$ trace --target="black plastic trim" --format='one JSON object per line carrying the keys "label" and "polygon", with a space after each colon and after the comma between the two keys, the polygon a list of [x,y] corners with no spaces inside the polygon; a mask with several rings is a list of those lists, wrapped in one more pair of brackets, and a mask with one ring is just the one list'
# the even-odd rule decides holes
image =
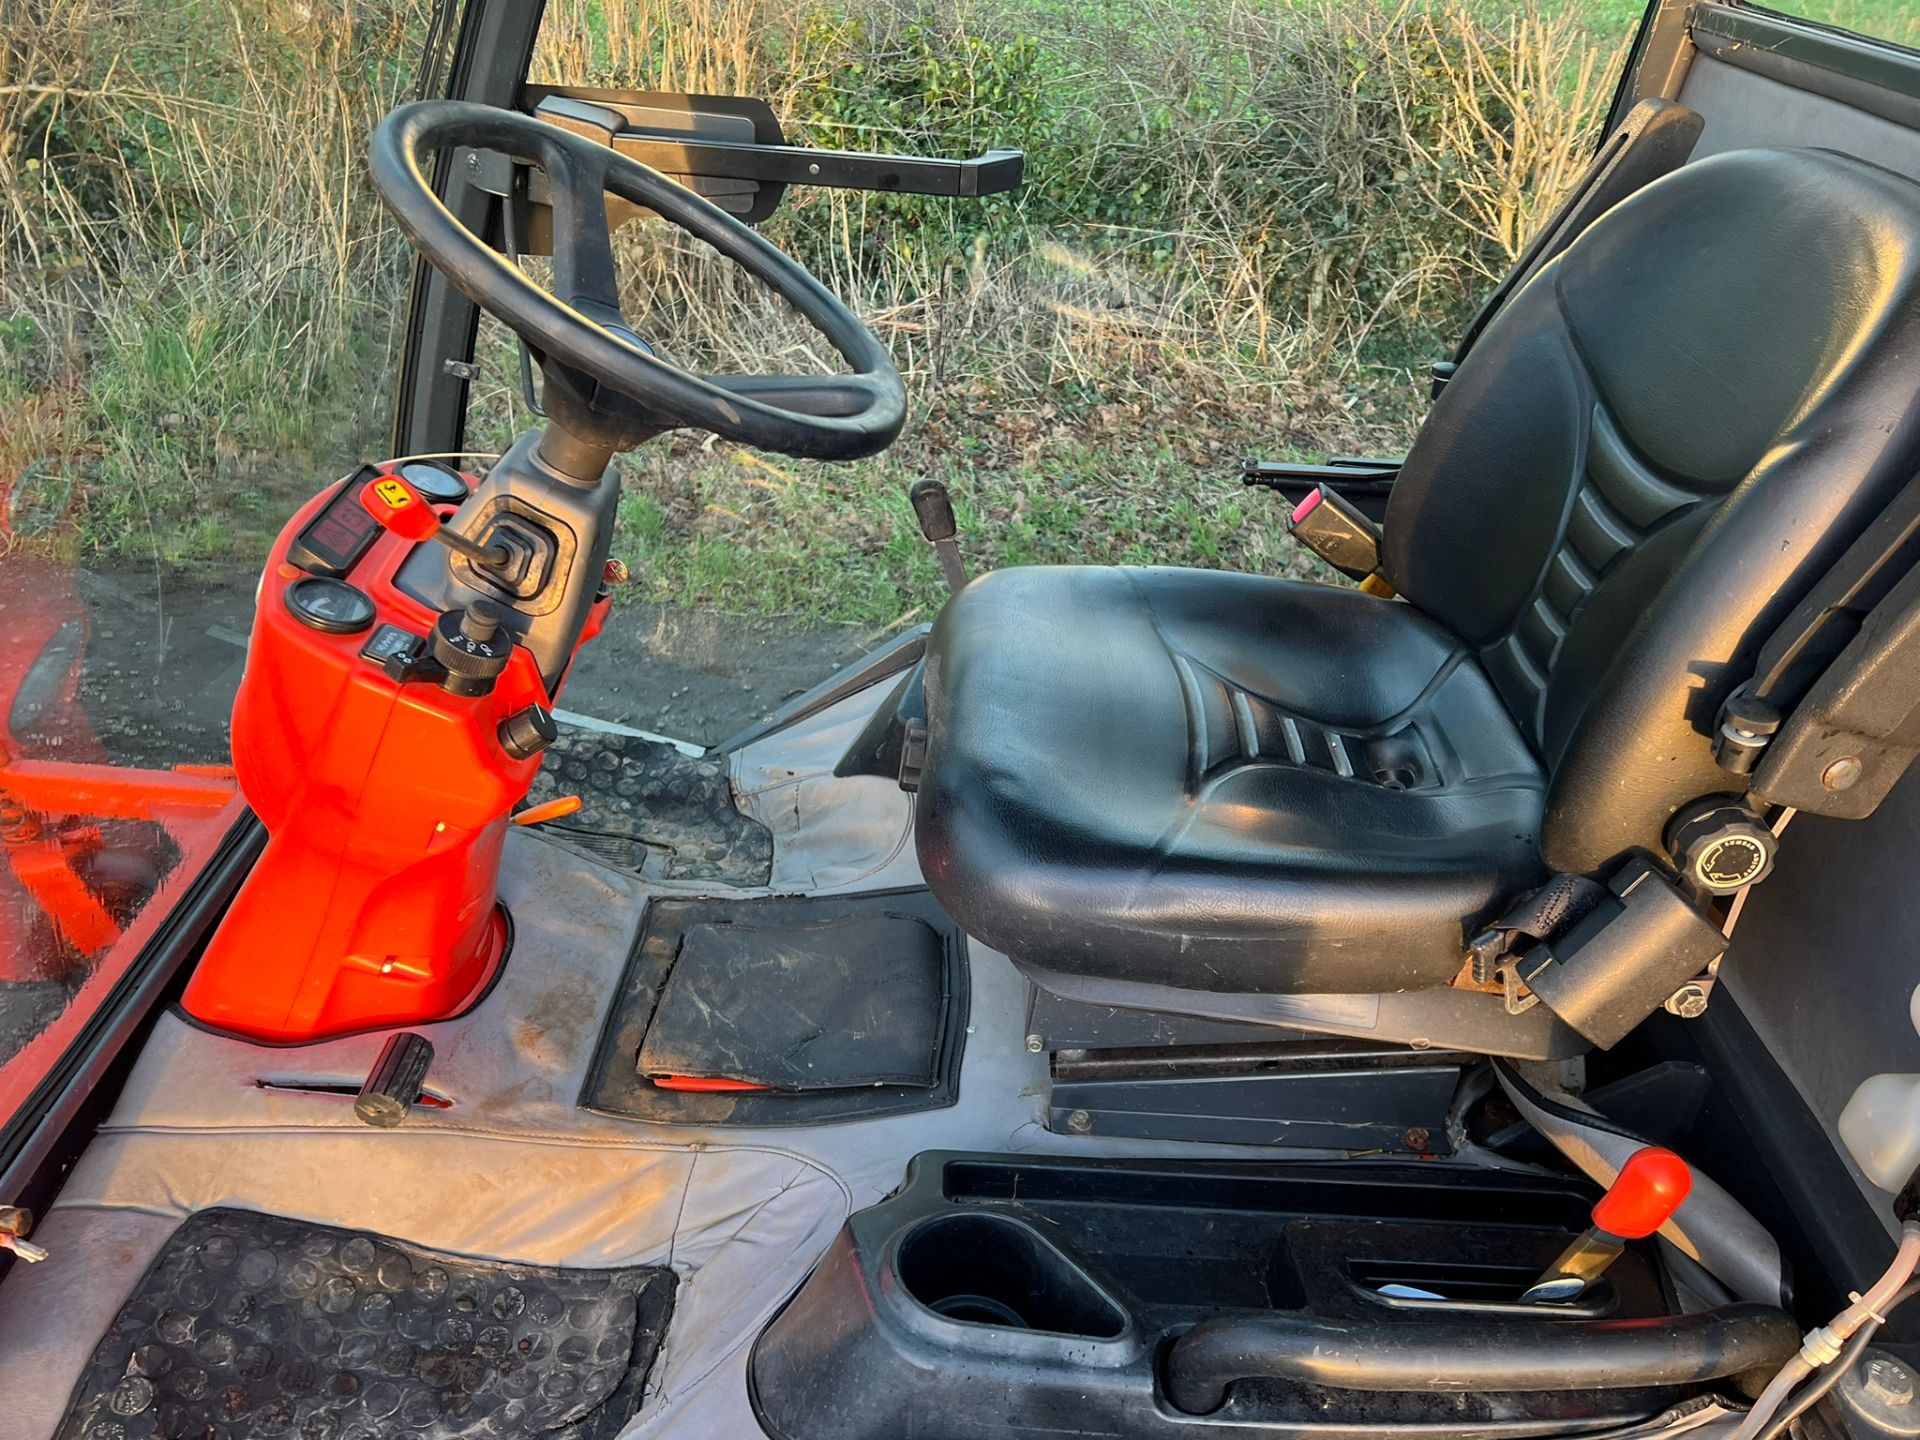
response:
{"label": "black plastic trim", "polygon": [[[1809,1324],[1844,1307],[1848,1291],[1882,1273],[1897,1248],[1886,1220],[1851,1181],[1829,1135],[1724,986],[1702,1018],[1685,1027],[1742,1134],[1728,1134],[1723,1126],[1703,1129],[1703,1166],[1735,1193],[1778,1238],[1794,1277],[1795,1311]],[[1894,1321],[1888,1337],[1906,1340],[1914,1323]]]}

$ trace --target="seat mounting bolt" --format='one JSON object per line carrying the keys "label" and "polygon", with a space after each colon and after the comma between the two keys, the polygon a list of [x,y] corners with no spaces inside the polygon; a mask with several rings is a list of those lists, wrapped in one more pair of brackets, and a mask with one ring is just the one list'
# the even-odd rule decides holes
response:
{"label": "seat mounting bolt", "polygon": [[1093,1132],[1094,1126],[1092,1115],[1084,1109],[1076,1109],[1069,1113],[1066,1120],[1066,1126],[1069,1132],[1078,1135],[1088,1135]]}
{"label": "seat mounting bolt", "polygon": [[1665,1003],[1664,1007],[1668,1012],[1685,1019],[1699,1018],[1708,1009],[1709,997],[1707,989],[1697,982],[1688,982],[1677,990]]}
{"label": "seat mounting bolt", "polygon": [[1857,784],[1863,774],[1863,765],[1858,757],[1849,755],[1838,758],[1826,767],[1821,776],[1822,787],[1830,793],[1845,791]]}
{"label": "seat mounting bolt", "polygon": [[1025,1048],[1032,1053],[1041,1053],[1045,1047],[1045,1042],[1039,1034],[1029,1034],[1025,1040]]}

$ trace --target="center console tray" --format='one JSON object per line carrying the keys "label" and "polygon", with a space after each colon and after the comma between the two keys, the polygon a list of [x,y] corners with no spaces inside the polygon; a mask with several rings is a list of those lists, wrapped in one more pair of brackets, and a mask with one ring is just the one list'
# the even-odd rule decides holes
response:
{"label": "center console tray", "polygon": [[[1674,1314],[1673,1291],[1652,1247],[1634,1244],[1579,1307],[1520,1305],[1518,1296],[1586,1225],[1596,1192],[1582,1182],[1423,1163],[1126,1161],[932,1152],[916,1157],[898,1194],[852,1216],[813,1275],[758,1339],[750,1370],[756,1413],[774,1440],[1032,1440],[1055,1436],[1193,1437],[1200,1434],[1350,1440],[1402,1433],[1455,1437],[1571,1434],[1649,1417],[1700,1386],[1473,1393],[1439,1384],[1430,1390],[1356,1390],[1281,1378],[1236,1380],[1212,1414],[1188,1414],[1168,1400],[1167,1355],[1177,1338],[1203,1321],[1258,1316],[1260,1324],[1334,1326],[1357,1341],[1454,1323],[1496,1334]],[[1441,1301],[1408,1299],[1403,1289],[1443,1296]]]}

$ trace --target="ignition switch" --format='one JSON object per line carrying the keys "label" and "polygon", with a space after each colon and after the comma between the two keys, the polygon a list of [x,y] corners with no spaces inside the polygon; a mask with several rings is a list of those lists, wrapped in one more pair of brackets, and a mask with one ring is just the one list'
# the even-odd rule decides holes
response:
{"label": "ignition switch", "polygon": [[440,615],[429,638],[432,657],[447,671],[440,684],[451,693],[470,697],[489,694],[510,660],[514,637],[503,628],[501,607],[488,600],[475,600],[463,609],[449,610]]}

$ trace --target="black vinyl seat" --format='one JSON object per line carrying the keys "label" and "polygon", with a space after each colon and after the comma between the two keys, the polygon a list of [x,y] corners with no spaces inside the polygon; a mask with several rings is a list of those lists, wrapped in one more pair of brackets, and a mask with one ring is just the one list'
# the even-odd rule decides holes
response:
{"label": "black vinyl seat", "polygon": [[1197,991],[1274,995],[1377,994],[1444,986],[1461,970],[1465,937],[1552,871],[1599,873],[1634,847],[1656,850],[1670,815],[1697,797],[1739,790],[1710,755],[1716,711],[1769,631],[1920,465],[1920,186],[1828,152],[1754,150],[1703,159],[1648,187],[1604,216],[1506,305],[1437,403],[1394,487],[1385,525],[1385,573],[1403,598],[1221,572],[1083,567],[1013,569],[982,577],[949,604],[931,634],[927,673],[929,740],[918,811],[918,855],[935,896],[967,930],[1034,972]]}
{"label": "black vinyl seat", "polygon": [[965,895],[965,925],[985,940],[1069,973],[1119,972],[1144,983],[1234,992],[1268,988],[1283,954],[1290,984],[1306,991],[1377,990],[1446,982],[1461,966],[1460,923],[1536,878],[1545,775],[1477,661],[1457,639],[1414,609],[1346,590],[1221,572],[1063,567],[1006,570],[983,578],[956,600],[937,631],[938,664],[929,671],[933,783],[922,782],[922,849],[935,893]]}

